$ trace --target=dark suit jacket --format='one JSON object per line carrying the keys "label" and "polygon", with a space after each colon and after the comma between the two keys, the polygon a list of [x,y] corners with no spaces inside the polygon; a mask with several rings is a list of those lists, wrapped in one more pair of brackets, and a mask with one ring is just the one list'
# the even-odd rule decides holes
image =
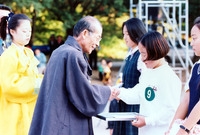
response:
{"label": "dark suit jacket", "polygon": [[42,84],[40,90],[33,117],[29,133],[29,135],[93,135],[92,122],[91,117],[96,115],[101,112],[102,112],[107,102],[110,95],[110,91],[109,87],[96,85],[92,85],[89,81],[89,77],[88,73],[89,65],[85,58],[84,59],[83,53],[79,45],[73,37],[69,36],[64,45],[61,46],[53,52],[49,61],[47,67]]}

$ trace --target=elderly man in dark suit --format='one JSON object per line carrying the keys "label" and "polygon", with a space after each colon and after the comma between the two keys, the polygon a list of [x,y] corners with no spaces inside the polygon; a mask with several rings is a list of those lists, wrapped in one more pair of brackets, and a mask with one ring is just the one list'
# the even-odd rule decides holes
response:
{"label": "elderly man in dark suit", "polygon": [[62,45],[57,49],[53,52],[47,66],[46,71],[44,75],[44,79],[41,86],[33,117],[32,122],[29,133],[29,135],[94,135],[93,130],[91,117],[94,116],[103,111],[108,101],[113,96],[110,96],[116,92],[107,86],[93,85],[90,82],[91,69],[87,60],[85,53],[90,53],[98,46],[101,39],[102,31],[102,27],[99,21],[95,17],[87,16],[78,21],[78,22],[75,26],[73,32],[73,36],[69,36],[63,45]]}

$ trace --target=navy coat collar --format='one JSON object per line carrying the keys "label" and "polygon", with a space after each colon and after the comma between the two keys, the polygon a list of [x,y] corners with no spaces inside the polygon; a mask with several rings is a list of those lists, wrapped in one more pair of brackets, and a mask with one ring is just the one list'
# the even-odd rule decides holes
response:
{"label": "navy coat collar", "polygon": [[65,44],[69,45],[75,48],[80,51],[82,51],[83,55],[84,58],[87,63],[88,67],[88,75],[91,76],[92,74],[92,69],[89,64],[88,61],[88,59],[86,55],[82,50],[82,49],[79,44],[74,38],[75,37],[69,36],[68,35],[67,41],[66,39]]}

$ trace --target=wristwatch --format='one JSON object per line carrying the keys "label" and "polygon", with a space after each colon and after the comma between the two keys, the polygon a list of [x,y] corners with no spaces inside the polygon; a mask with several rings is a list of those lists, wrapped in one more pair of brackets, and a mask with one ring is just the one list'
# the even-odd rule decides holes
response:
{"label": "wristwatch", "polygon": [[189,134],[190,130],[185,127],[182,125],[180,125],[181,130],[182,129]]}

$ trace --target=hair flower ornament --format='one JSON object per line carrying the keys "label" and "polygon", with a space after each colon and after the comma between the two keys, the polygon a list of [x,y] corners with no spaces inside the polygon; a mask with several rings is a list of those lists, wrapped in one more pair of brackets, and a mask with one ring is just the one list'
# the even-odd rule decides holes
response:
{"label": "hair flower ornament", "polygon": [[8,14],[7,21],[9,21],[14,14],[15,13],[11,12]]}

